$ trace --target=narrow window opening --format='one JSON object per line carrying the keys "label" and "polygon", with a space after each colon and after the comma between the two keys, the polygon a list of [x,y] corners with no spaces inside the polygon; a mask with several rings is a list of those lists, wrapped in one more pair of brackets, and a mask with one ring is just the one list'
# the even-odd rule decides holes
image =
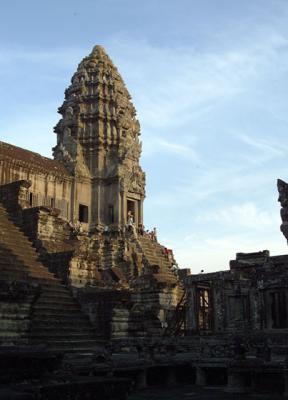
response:
{"label": "narrow window opening", "polygon": [[79,221],[81,222],[88,223],[88,206],[80,204],[79,205]]}
{"label": "narrow window opening", "polygon": [[29,204],[32,208],[33,204],[33,193],[30,192],[29,195]]}
{"label": "narrow window opening", "polygon": [[198,329],[201,330],[211,330],[212,328],[212,314],[211,297],[211,293],[210,289],[199,288],[197,292],[198,296],[197,295],[198,301]]}
{"label": "narrow window opening", "polygon": [[109,223],[112,223],[110,224],[114,223],[114,207],[113,205],[109,205],[108,207]]}

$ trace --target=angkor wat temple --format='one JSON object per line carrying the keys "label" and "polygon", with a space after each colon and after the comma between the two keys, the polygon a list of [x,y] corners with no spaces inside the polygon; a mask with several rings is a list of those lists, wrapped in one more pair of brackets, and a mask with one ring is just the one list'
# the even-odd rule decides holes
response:
{"label": "angkor wat temple", "polygon": [[[0,379],[0,398],[47,399],[125,399],[131,389],[156,384],[194,383],[198,385],[223,385],[228,392],[236,393],[276,391],[288,395],[288,255],[270,256],[267,250],[248,254],[238,253],[227,270],[214,273],[190,274],[189,269],[179,269],[172,252],[159,243],[155,235],[144,232],[143,203],[145,196],[145,175],[139,164],[141,152],[140,127],[129,93],[118,71],[102,47],[96,46],[90,55],[82,60],[65,93],[65,99],[59,110],[61,118],[55,128],[57,143],[53,150],[54,160],[0,141],[0,287]],[[288,239],[288,184],[278,180],[282,221],[281,230]]]}

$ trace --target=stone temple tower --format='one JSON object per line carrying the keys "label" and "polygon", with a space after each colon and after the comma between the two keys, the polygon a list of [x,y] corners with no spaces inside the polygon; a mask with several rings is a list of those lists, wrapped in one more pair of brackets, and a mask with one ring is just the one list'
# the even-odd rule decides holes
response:
{"label": "stone temple tower", "polygon": [[[54,149],[54,160],[8,144],[0,142],[0,172],[1,187],[0,200],[19,217],[27,234],[34,243],[43,264],[69,286],[96,328],[102,338],[137,337],[166,334],[179,325],[175,317],[175,310],[179,311],[178,305],[183,299],[184,292],[172,251],[161,245],[153,234],[148,235],[136,227],[143,223],[143,202],[145,195],[145,176],[139,164],[141,145],[139,140],[140,128],[131,98],[119,73],[102,47],[96,46],[88,57],[82,60],[72,78],[71,84],[65,92],[65,99],[59,110],[61,118],[56,127],[57,143]],[[136,226],[131,227],[130,217],[132,213]],[[129,216],[129,229],[123,229],[127,224]]]}
{"label": "stone temple tower", "polygon": [[[71,196],[70,213],[74,219],[86,222],[90,230],[101,230],[108,225],[117,229],[126,224],[129,211],[133,214],[136,226],[143,223],[143,202],[145,195],[145,175],[139,164],[139,160],[141,152],[141,144],[139,140],[140,128],[135,109],[131,101],[131,97],[117,69],[101,46],[95,46],[90,55],[82,60],[71,80],[71,84],[65,92],[65,99],[59,110],[62,117],[54,129],[57,134],[57,144],[54,149],[54,158],[63,163],[75,178]],[[81,199],[78,204],[75,199]]]}

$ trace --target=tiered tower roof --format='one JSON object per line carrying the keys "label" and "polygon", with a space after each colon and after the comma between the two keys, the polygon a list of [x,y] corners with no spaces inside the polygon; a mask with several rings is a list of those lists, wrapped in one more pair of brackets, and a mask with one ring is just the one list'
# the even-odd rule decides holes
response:
{"label": "tiered tower roof", "polygon": [[101,170],[106,176],[111,174],[111,164],[125,165],[130,169],[138,165],[141,152],[141,143],[139,142],[140,126],[136,116],[136,111],[132,103],[130,95],[117,69],[105,51],[102,46],[95,46],[90,55],[82,60],[71,80],[71,84],[65,92],[65,99],[58,112],[63,116],[55,128],[58,138],[58,144],[54,150],[55,159],[74,164],[79,153],[76,144],[80,144],[86,164],[92,177],[98,176]]}

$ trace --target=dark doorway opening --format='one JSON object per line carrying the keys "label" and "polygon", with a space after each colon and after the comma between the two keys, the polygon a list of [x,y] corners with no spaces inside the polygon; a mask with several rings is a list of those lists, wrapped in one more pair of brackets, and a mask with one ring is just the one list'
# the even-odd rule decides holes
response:
{"label": "dark doorway opening", "polygon": [[88,223],[88,206],[80,204],[79,205],[79,221],[84,223]]}
{"label": "dark doorway opening", "polygon": [[134,221],[135,223],[135,201],[131,200],[127,200],[127,217],[130,214],[134,215],[133,216]]}
{"label": "dark doorway opening", "polygon": [[223,367],[224,368],[221,367],[217,368],[207,368],[206,372],[207,382],[208,385],[219,386],[223,386],[227,385],[227,369]]}
{"label": "dark doorway opening", "polygon": [[161,385],[165,385],[166,381],[167,368],[163,367],[153,367],[147,370],[147,384],[148,386]]}
{"label": "dark doorway opening", "polygon": [[113,205],[109,205],[108,208],[108,217],[109,223],[113,224],[114,222],[114,207]]}

